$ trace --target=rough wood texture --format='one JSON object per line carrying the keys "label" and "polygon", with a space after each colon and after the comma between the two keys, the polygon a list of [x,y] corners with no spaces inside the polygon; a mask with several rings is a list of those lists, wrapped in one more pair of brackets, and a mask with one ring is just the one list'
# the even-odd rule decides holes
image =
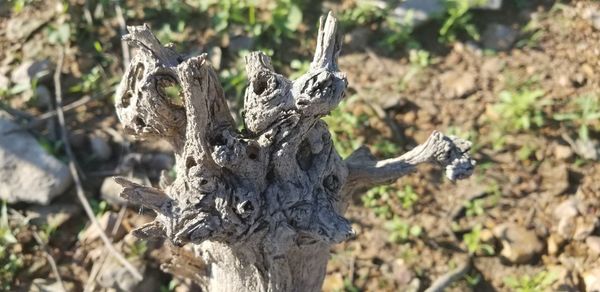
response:
{"label": "rough wood texture", "polygon": [[[247,131],[237,132],[217,76],[204,55],[184,59],[169,47],[163,47],[146,26],[130,27],[126,39],[139,49],[119,87],[116,103],[117,113],[126,131],[140,138],[158,137],[169,141],[175,149],[177,178],[172,182],[164,175],[159,189],[141,186],[121,178],[116,179],[124,188],[121,196],[130,201],[154,209],[157,214],[155,221],[134,231],[141,238],[166,238],[175,245],[172,260],[163,266],[172,273],[193,279],[207,291],[320,291],[331,245],[346,240],[354,235],[350,222],[342,216],[349,195],[377,184],[388,183],[414,170],[419,163],[433,162],[445,167],[448,178],[457,179],[469,176],[475,163],[468,155],[469,142],[435,132],[424,144],[395,159],[376,161],[366,149],[360,149],[344,161],[336,152],[326,125],[320,118],[334,109],[343,98],[347,82],[337,65],[340,43],[335,17],[330,14],[320,22],[316,52],[309,71],[296,80],[291,81],[273,70],[269,57],[260,52],[254,52],[245,57],[249,83],[244,99],[244,120]],[[182,103],[171,100],[165,92],[165,86],[180,85]]]}

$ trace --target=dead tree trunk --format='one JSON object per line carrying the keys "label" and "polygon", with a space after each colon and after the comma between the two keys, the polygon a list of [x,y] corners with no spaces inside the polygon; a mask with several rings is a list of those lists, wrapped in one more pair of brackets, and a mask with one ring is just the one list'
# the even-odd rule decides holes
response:
{"label": "dead tree trunk", "polygon": [[[468,154],[470,142],[434,132],[426,142],[398,158],[376,161],[366,148],[361,148],[344,161],[336,152],[326,125],[320,118],[335,108],[342,99],[347,85],[346,76],[338,70],[337,59],[340,49],[340,40],[336,32],[336,20],[331,14],[321,19],[315,55],[308,72],[292,81],[274,71],[269,58],[261,52],[254,52],[245,57],[249,82],[244,101],[244,120],[247,130],[238,131],[231,116],[218,78],[205,55],[187,58],[160,44],[147,26],[130,27],[126,39],[138,49],[117,91],[116,110],[126,131],[140,138],[162,138],[173,144],[176,160],[176,179],[170,180],[164,175],[159,189],[141,186],[120,178],[116,179],[124,188],[122,195],[126,200],[154,209],[157,214],[155,221],[134,231],[141,238],[165,238],[172,243],[173,257],[162,266],[169,272],[192,279],[208,291],[319,291],[324,278],[330,245],[346,240],[354,235],[350,222],[342,216],[349,197],[354,193],[378,184],[389,183],[414,170],[418,164],[429,162],[441,164],[451,180],[462,178],[471,174],[474,164]],[[182,103],[168,98],[164,88],[175,84],[180,85]]]}

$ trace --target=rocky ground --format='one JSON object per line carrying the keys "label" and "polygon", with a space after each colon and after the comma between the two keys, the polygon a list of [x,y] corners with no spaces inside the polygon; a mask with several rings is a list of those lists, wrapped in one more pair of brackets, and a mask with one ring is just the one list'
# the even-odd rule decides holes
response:
{"label": "rocky ground", "polygon": [[[380,157],[395,156],[424,141],[434,129],[473,140],[473,156],[479,162],[475,175],[456,184],[445,180],[440,170],[430,165],[388,187],[377,188],[355,198],[347,213],[359,236],[333,248],[324,291],[423,291],[443,275],[457,275],[448,291],[600,291],[600,165],[600,92],[600,4],[591,0],[556,3],[552,1],[505,1],[501,8],[476,10],[471,21],[481,31],[479,40],[459,35],[458,40],[440,45],[434,31],[439,23],[422,20],[411,36],[422,45],[417,48],[399,47],[391,51],[377,44],[376,23],[361,23],[347,27],[344,52],[339,65],[349,78],[348,100],[327,119],[344,156],[358,145],[366,144]],[[137,179],[141,183],[156,184],[160,171],[172,169],[173,161],[168,145],[154,141],[132,141],[122,131],[114,112],[111,96],[122,72],[119,14],[114,6],[73,0],[67,14],[60,1],[33,1],[21,11],[0,3],[0,194],[7,203],[0,214],[0,290],[46,291],[60,287],[51,264],[53,260],[67,290],[189,291],[193,286],[159,271],[160,259],[168,255],[160,243],[139,241],[127,232],[152,219],[152,213],[135,206],[124,206],[111,175],[122,175]],[[66,103],[66,120],[86,194],[99,220],[121,253],[145,274],[140,284],[108,253],[81,208],[65,163],[67,159],[53,112],[57,48],[68,43],[62,74]],[[207,50],[218,67],[232,97],[236,94],[235,55],[241,47],[252,47],[242,35],[217,38],[215,30],[167,30],[172,42],[182,37],[195,40],[181,46],[188,51]],[[153,11],[128,2],[124,17],[134,24],[150,18],[157,28],[164,20]],[[341,1],[318,6],[343,13],[355,1]],[[311,42],[290,53],[295,58],[307,58]],[[297,30],[311,39],[310,30],[300,25]],[[289,74],[299,67],[291,65],[280,68]]]}

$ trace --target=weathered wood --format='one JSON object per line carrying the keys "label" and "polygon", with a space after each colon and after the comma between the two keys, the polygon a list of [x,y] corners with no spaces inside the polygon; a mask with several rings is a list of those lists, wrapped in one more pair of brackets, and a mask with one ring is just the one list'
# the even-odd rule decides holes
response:
{"label": "weathered wood", "polygon": [[[449,179],[459,179],[471,174],[474,163],[468,155],[469,142],[435,132],[426,143],[395,159],[376,161],[363,150],[359,150],[345,161],[336,152],[326,124],[320,118],[335,108],[344,96],[347,83],[345,75],[338,70],[337,59],[341,46],[335,18],[331,14],[321,19],[315,56],[307,73],[292,81],[274,72],[269,57],[260,52],[252,52],[245,58],[249,82],[244,99],[244,120],[247,130],[242,133],[236,130],[217,76],[204,55],[187,59],[162,46],[146,26],[130,27],[126,40],[139,48],[119,87],[116,102],[117,113],[126,131],[140,138],[158,137],[168,141],[174,146],[177,176],[173,182],[166,177],[160,180],[162,190],[138,185],[117,177],[117,182],[124,187],[122,196],[126,199],[153,209],[157,214],[155,221],[136,230],[135,234],[143,238],[165,238],[175,245],[172,260],[165,264],[165,269],[180,276],[192,278],[207,291],[319,291],[324,278],[330,245],[346,240],[354,235],[350,222],[342,216],[350,193],[375,185],[390,182],[414,170],[417,164],[428,162],[438,163],[445,167]],[[165,86],[180,85],[183,104],[172,101],[165,93]]]}

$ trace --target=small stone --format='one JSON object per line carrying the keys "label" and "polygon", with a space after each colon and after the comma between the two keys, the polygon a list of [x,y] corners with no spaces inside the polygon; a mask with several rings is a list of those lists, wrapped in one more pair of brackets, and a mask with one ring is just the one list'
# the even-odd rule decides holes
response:
{"label": "small stone", "polygon": [[107,139],[104,135],[92,135],[89,139],[90,147],[95,158],[101,161],[109,160],[112,154],[112,150]]}
{"label": "small stone", "polygon": [[579,200],[575,198],[571,198],[564,201],[555,207],[553,214],[555,218],[560,220],[561,219],[574,217],[578,215],[579,213],[578,209],[579,201]]}
{"label": "small stone", "polygon": [[494,228],[494,234],[502,243],[502,248],[501,255],[512,264],[523,264],[528,263],[541,253],[544,247],[543,243],[542,243],[534,232],[513,223],[506,223],[508,224],[503,224]]}
{"label": "small stone", "polygon": [[46,206],[34,206],[27,210],[26,213],[27,217],[30,218],[30,223],[40,226],[47,226],[53,228],[59,227],[73,217],[80,213],[81,209],[78,205],[72,204],[57,203]]}
{"label": "small stone", "polygon": [[575,234],[576,222],[575,217],[567,217],[560,219],[560,220],[557,227],[557,232],[562,238],[566,240],[571,240],[573,237],[574,232]]}
{"label": "small stone", "polygon": [[579,72],[572,75],[570,80],[574,87],[579,87],[583,86],[587,82],[587,78],[586,77],[583,73]]}
{"label": "small stone", "polygon": [[578,240],[585,240],[588,236],[592,234],[596,228],[598,224],[598,218],[596,217],[587,217],[580,216],[582,217],[577,217],[576,223],[576,227],[573,235],[573,239]]}
{"label": "small stone", "polygon": [[412,280],[415,276],[411,269],[407,266],[403,259],[396,259],[393,263],[392,268],[393,276],[396,283],[401,287],[408,286]]}
{"label": "small stone", "polygon": [[494,242],[494,236],[493,232],[489,229],[486,228],[486,229],[481,230],[480,235],[480,241],[483,243],[490,244]]}
{"label": "small stone", "polygon": [[467,72],[463,73],[459,73],[454,71],[450,71],[445,73],[440,76],[441,87],[441,91],[445,98],[452,99],[461,98],[466,96],[474,92],[477,88],[476,81],[476,77],[473,73]]}
{"label": "small stone", "polygon": [[55,197],[63,193],[73,182],[68,167],[53,156],[47,153],[39,144],[34,137],[25,131],[22,131],[18,125],[9,120],[4,112],[0,111],[0,199],[5,200],[9,203],[26,202],[46,205]]}
{"label": "small stone", "polygon": [[590,236],[586,238],[586,245],[587,245],[589,250],[594,253],[596,254],[600,254],[600,236]]}
{"label": "small stone", "polygon": [[34,79],[42,81],[50,77],[52,64],[49,60],[39,60],[37,61],[27,61],[21,64],[12,72],[11,77],[12,82],[16,84],[31,84]]}
{"label": "small stone", "polygon": [[500,24],[495,23],[488,25],[482,36],[482,43],[485,48],[500,51],[506,50],[510,49],[513,44],[516,40],[518,36],[518,31],[508,26]]}
{"label": "small stone", "polygon": [[33,279],[29,288],[27,291],[30,292],[42,292],[63,291],[63,290],[70,291],[74,291],[76,287],[75,287],[74,283],[67,281],[63,281],[62,286],[60,282],[47,279],[37,278],[39,279]]}
{"label": "small stone", "polygon": [[588,20],[593,27],[597,30],[600,30],[600,14],[597,10],[590,7],[583,12],[583,18]]}
{"label": "small stone", "polygon": [[596,267],[583,273],[582,276],[583,280],[585,284],[585,291],[591,292],[595,292],[600,291],[600,267]]}
{"label": "small stone", "polygon": [[567,164],[562,164],[554,165],[547,161],[543,162],[538,171],[542,176],[541,188],[547,193],[553,196],[557,196],[562,194],[569,189],[569,172]]}
{"label": "small stone", "polygon": [[554,146],[554,155],[557,159],[561,160],[565,160],[569,159],[573,156],[574,152],[572,150],[570,146],[557,144],[555,145]]}
{"label": "small stone", "polygon": [[556,255],[558,252],[560,248],[559,239],[553,234],[552,234],[548,237],[547,242],[547,244],[548,254],[552,255]]}

